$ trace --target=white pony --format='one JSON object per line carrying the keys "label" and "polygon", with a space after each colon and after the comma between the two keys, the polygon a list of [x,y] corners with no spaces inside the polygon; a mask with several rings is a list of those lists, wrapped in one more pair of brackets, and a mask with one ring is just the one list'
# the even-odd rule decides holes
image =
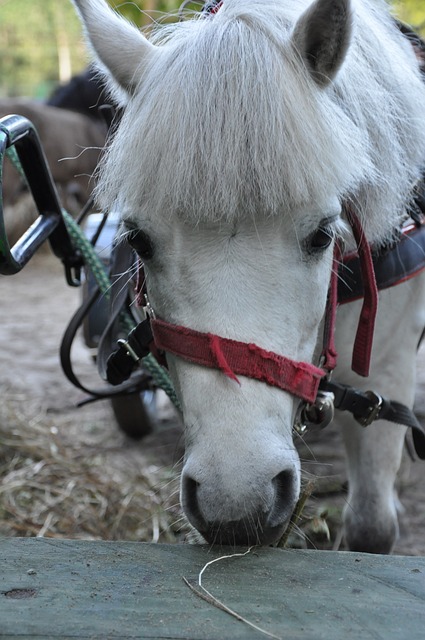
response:
{"label": "white pony", "polygon": [[[361,220],[368,240],[376,245],[389,241],[405,215],[406,206],[425,160],[425,91],[412,48],[394,25],[384,0],[222,0],[217,12],[159,29],[149,40],[109,8],[104,0],[74,0],[92,48],[115,96],[127,106],[102,167],[98,193],[100,205],[122,211],[122,221],[145,265],[150,302],[158,317],[173,324],[251,344],[302,363],[315,363],[331,275],[334,239],[345,230],[341,202],[348,202]],[[291,438],[299,397],[247,376],[234,377],[169,354],[168,365],[182,406],[186,451],[181,484],[181,501],[187,517],[208,541],[232,544],[268,544],[276,540],[286,527],[300,492],[300,462]],[[350,549],[387,553],[392,549],[398,532],[394,483],[401,458],[405,428],[381,420],[364,430],[350,417],[341,420],[347,447],[349,482],[348,505],[345,512],[345,536]],[[424,324],[425,280],[421,277],[381,293],[370,380],[365,381],[349,370],[359,303],[347,304],[338,312],[336,340],[340,356],[335,378],[360,388],[370,388],[412,407],[414,388],[414,355]],[[395,302],[410,313],[394,315]]]}

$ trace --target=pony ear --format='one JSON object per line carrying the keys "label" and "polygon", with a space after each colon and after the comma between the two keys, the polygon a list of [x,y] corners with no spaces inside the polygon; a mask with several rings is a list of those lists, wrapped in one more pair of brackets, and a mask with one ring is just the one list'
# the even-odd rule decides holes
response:
{"label": "pony ear", "polygon": [[313,4],[302,14],[295,26],[292,36],[293,43],[303,59],[313,78],[319,86],[326,86],[336,75],[345,57],[350,42],[352,29],[352,13],[350,0],[316,0]]}
{"label": "pony ear", "polygon": [[147,59],[156,48],[140,32],[137,28],[132,25],[109,7],[105,0],[73,0],[82,21],[88,41],[95,53],[101,66],[105,68],[114,81],[128,94],[132,94],[134,90]]}

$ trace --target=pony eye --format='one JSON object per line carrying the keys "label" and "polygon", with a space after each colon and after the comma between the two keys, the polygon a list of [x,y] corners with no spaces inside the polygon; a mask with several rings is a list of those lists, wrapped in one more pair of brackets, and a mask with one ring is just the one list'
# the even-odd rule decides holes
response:
{"label": "pony eye", "polygon": [[308,253],[313,254],[319,253],[323,251],[329,247],[333,240],[334,236],[334,232],[331,226],[327,225],[322,225],[324,226],[319,226],[317,230],[307,239],[306,244],[306,248]]}
{"label": "pony eye", "polygon": [[127,236],[127,241],[130,245],[136,252],[140,258],[145,259],[149,259],[153,257],[154,253],[154,248],[153,244],[151,240],[147,234],[141,230],[130,230]]}

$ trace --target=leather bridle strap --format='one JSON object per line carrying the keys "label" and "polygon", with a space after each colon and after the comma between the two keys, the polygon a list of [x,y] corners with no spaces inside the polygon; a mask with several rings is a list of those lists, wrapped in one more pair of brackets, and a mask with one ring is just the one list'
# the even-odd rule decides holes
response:
{"label": "leather bridle strap", "polygon": [[344,209],[348,221],[351,227],[356,243],[360,262],[361,276],[364,292],[364,297],[356,335],[354,343],[352,361],[352,370],[359,375],[366,377],[369,375],[372,348],[375,322],[378,304],[378,293],[370,245],[367,240],[360,222],[357,216],[349,205],[345,205]]}
{"label": "leather bridle strap", "polygon": [[151,319],[151,327],[156,347],[187,361],[206,367],[218,369],[228,377],[238,382],[237,375],[249,377],[286,391],[310,403],[315,402],[320,381],[326,372],[322,369],[307,363],[294,361],[284,356],[263,349],[255,344],[241,342],[212,334],[200,332],[186,327],[171,324],[158,319]]}
{"label": "leather bridle strap", "polygon": [[335,337],[336,315],[338,303],[338,281],[339,265],[341,261],[341,252],[339,244],[336,242],[333,257],[333,262],[326,309],[324,320],[323,339],[323,344],[320,362],[321,366],[329,373],[334,370],[337,364],[337,359],[338,355],[335,343]]}
{"label": "leather bridle strap", "polygon": [[[376,280],[379,291],[398,285],[414,277],[425,269],[425,223],[423,219],[420,223],[412,224],[403,229],[400,237],[395,244],[374,254],[373,259]],[[360,263],[357,252],[354,251],[343,256],[339,268],[338,291],[338,304],[343,305],[363,298],[364,292],[361,276]]]}
{"label": "leather bridle strap", "polygon": [[386,420],[393,423],[406,426],[412,429],[413,440],[416,452],[420,459],[425,460],[425,430],[411,410],[401,403],[387,399],[372,391],[364,391],[344,384],[326,380],[322,380],[319,388],[323,391],[331,391],[334,396],[334,407],[342,411],[348,411],[362,427],[366,427],[376,420]]}

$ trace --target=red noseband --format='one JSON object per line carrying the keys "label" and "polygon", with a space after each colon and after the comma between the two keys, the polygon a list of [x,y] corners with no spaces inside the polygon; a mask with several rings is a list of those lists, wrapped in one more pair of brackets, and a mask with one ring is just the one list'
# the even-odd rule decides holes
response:
{"label": "red noseband", "polygon": [[155,345],[159,349],[165,351],[193,363],[206,367],[218,369],[228,377],[238,382],[237,375],[253,378],[289,392],[309,403],[313,403],[316,397],[320,381],[326,372],[322,369],[307,363],[294,361],[281,355],[267,351],[254,344],[241,342],[171,324],[158,319],[152,319],[151,324]]}

